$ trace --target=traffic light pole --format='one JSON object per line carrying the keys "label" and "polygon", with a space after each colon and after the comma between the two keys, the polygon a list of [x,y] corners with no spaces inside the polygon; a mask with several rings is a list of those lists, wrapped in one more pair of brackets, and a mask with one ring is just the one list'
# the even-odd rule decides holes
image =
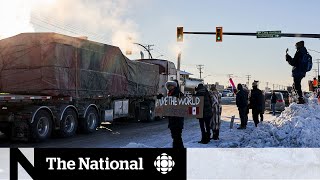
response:
{"label": "traffic light pole", "polygon": [[[320,38],[320,34],[306,34],[290,33],[280,33],[280,37],[296,37],[313,38]],[[224,32],[221,34],[226,35],[243,36],[257,36],[257,33],[249,33],[233,32]],[[183,32],[183,34],[194,34],[211,35],[216,35],[216,32]]]}

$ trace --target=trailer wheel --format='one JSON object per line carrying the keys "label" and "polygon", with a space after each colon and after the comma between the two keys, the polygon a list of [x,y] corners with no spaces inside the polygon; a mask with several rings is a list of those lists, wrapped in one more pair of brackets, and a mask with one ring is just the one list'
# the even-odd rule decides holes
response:
{"label": "trailer wheel", "polygon": [[78,124],[78,120],[76,112],[72,109],[68,108],[63,115],[62,119],[60,123],[60,128],[58,132],[59,136],[64,137],[70,137],[75,135],[77,128]]}
{"label": "trailer wheel", "polygon": [[39,110],[35,116],[34,121],[31,125],[31,137],[32,141],[43,141],[47,139],[51,136],[52,128],[52,117],[50,113],[44,110]]}
{"label": "trailer wheel", "polygon": [[99,122],[99,117],[97,111],[92,107],[90,107],[87,112],[86,116],[85,117],[81,122],[80,120],[81,131],[85,133],[91,133],[95,131],[98,126]]}

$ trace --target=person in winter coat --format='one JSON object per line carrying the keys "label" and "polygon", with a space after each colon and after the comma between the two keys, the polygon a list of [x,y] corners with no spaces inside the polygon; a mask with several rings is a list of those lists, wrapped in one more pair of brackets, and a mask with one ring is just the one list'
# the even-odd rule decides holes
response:
{"label": "person in winter coat", "polygon": [[274,117],[275,115],[275,108],[277,100],[277,96],[276,96],[275,92],[273,92],[271,98],[271,107],[273,115]]}
{"label": "person in winter coat", "polygon": [[239,127],[236,129],[246,129],[248,118],[247,114],[248,104],[248,95],[246,91],[243,88],[242,84],[238,84],[237,87],[238,91],[236,95],[236,105],[237,105],[240,117],[241,123]]}
{"label": "person in winter coat", "polygon": [[198,143],[206,144],[210,142],[210,135],[211,137],[210,128],[210,122],[213,115],[212,108],[212,104],[209,92],[208,91],[204,86],[203,84],[199,84],[197,88],[196,87],[196,92],[195,96],[200,96],[204,97],[203,116],[203,118],[200,118],[199,121],[201,132],[202,137],[200,141]]}
{"label": "person in winter coat", "polygon": [[301,41],[296,43],[296,48],[297,50],[293,59],[288,53],[287,54],[288,50],[287,48],[286,56],[286,60],[292,67],[293,65],[292,71],[292,75],[294,82],[294,87],[297,92],[298,96],[299,96],[298,100],[298,104],[304,104],[305,102],[303,98],[301,86],[301,82],[304,77],[305,77],[306,73],[306,72],[303,71],[302,66],[302,61],[303,55],[307,53],[307,50],[304,45],[304,41]]}
{"label": "person in winter coat", "polygon": [[[169,116],[168,119],[169,120],[168,127],[170,129],[172,138],[173,140],[172,147],[175,148],[184,148],[182,137],[182,131],[184,127],[184,117]],[[169,81],[166,83],[166,87],[168,91],[168,96],[173,96],[177,98],[180,98],[184,96],[182,92],[180,91],[179,84],[178,85],[177,81]]]}
{"label": "person in winter coat", "polygon": [[218,91],[217,90],[215,85],[213,85],[210,87],[210,91],[209,91],[212,103],[212,108],[213,116],[211,119],[210,124],[212,131],[212,137],[211,139],[215,140],[219,140],[219,133],[221,121],[222,106],[221,105],[221,97]]}
{"label": "person in winter coat", "polygon": [[262,94],[262,103],[263,101],[262,106],[262,111],[260,113],[260,121],[261,123],[264,119],[265,105],[265,96],[263,92]]}
{"label": "person in winter coat", "polygon": [[253,120],[255,124],[256,128],[259,123],[259,117],[258,117],[262,110],[263,106],[262,97],[263,95],[261,90],[259,89],[258,88],[258,83],[259,82],[255,81],[252,83],[252,87],[253,89],[251,91],[251,95],[249,99],[249,108],[252,109],[252,114]]}

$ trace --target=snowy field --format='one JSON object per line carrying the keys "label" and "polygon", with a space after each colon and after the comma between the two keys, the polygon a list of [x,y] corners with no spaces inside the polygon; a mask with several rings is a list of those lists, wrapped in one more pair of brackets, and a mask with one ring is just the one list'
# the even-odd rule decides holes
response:
{"label": "snowy field", "polygon": [[[317,99],[310,98],[308,104],[302,105],[293,103],[282,112],[278,117],[274,117],[267,119],[256,128],[251,120],[248,123],[247,129],[243,130],[237,130],[238,125],[234,125],[232,130],[230,127],[230,122],[225,119],[222,122],[220,132],[220,140],[216,141],[211,140],[211,142],[207,144],[199,144],[197,140],[200,140],[200,132],[196,131],[190,131],[185,128],[183,137],[185,146],[187,148],[251,148],[281,147],[288,148],[286,147],[311,148],[320,147],[320,106],[318,103]],[[152,148],[153,146],[136,142],[131,142],[123,148]],[[165,146],[162,148],[171,148],[171,142]]]}

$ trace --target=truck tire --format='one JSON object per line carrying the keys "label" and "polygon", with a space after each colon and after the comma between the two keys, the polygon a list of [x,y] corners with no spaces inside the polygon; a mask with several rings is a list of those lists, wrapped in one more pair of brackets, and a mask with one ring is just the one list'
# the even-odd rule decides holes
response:
{"label": "truck tire", "polygon": [[39,110],[35,116],[34,119],[33,123],[31,125],[31,140],[36,142],[43,141],[47,139],[51,136],[52,128],[52,117],[50,113],[45,110]]}
{"label": "truck tire", "polygon": [[76,112],[72,109],[68,108],[64,113],[61,121],[60,122],[60,128],[58,132],[58,135],[61,137],[70,137],[75,135],[78,125],[78,120]]}
{"label": "truck tire", "polygon": [[99,124],[99,117],[97,111],[92,107],[90,107],[87,112],[87,113],[85,117],[81,122],[80,120],[80,126],[81,132],[86,133],[91,133],[95,131]]}

